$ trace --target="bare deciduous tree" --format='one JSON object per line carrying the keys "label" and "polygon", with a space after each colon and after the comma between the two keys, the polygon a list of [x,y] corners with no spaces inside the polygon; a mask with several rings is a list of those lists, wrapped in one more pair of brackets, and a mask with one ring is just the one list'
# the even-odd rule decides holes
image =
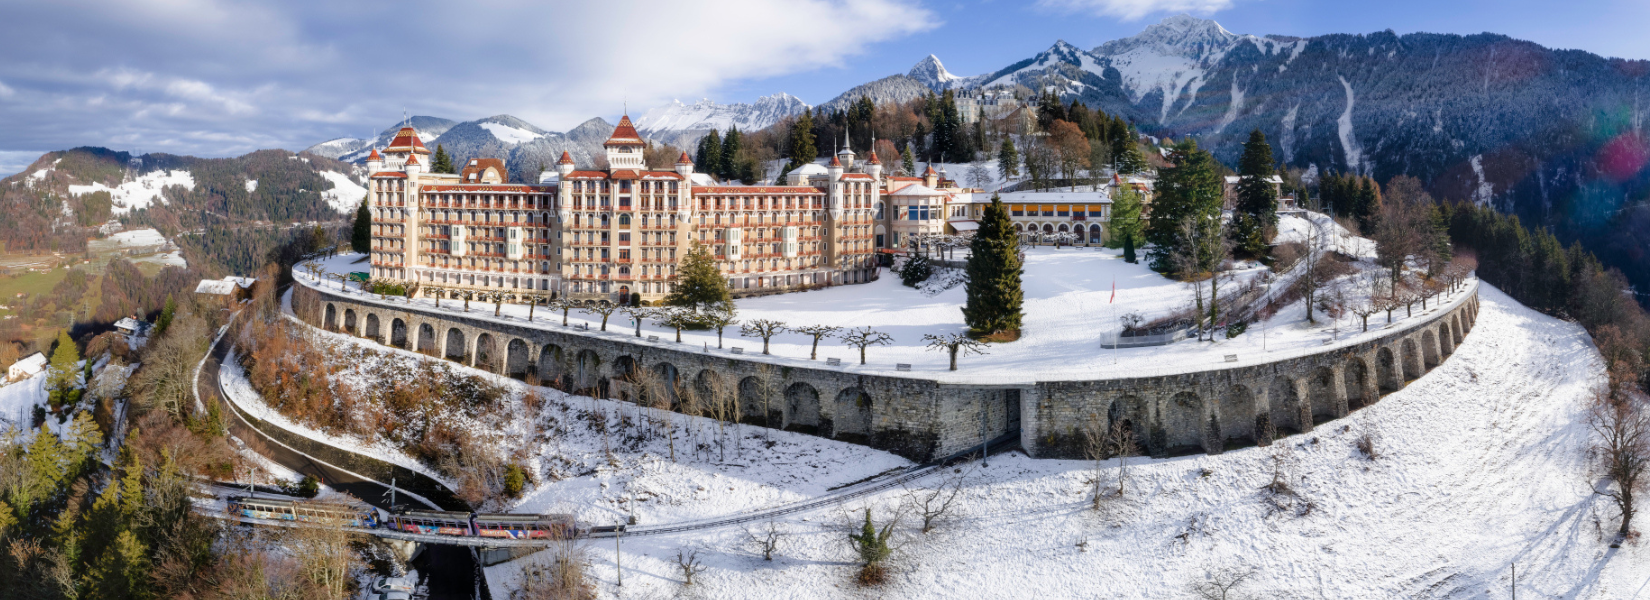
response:
{"label": "bare deciduous tree", "polygon": [[731,302],[718,304],[701,313],[701,322],[707,327],[713,328],[717,331],[719,349],[723,348],[723,333],[725,328],[731,326],[739,324],[734,307]]}
{"label": "bare deciduous tree", "polygon": [[768,520],[760,528],[753,530],[747,526],[744,530],[748,543],[761,553],[765,561],[773,561],[773,555],[781,549],[786,539],[786,532],[775,520]]}
{"label": "bare deciduous tree", "polygon": [[609,318],[613,313],[618,311],[619,307],[603,303],[588,303],[580,307],[582,311],[588,314],[600,315],[601,319],[600,331],[606,331]]}
{"label": "bare deciduous tree", "polygon": [[957,468],[949,474],[934,488],[926,489],[916,489],[906,488],[903,500],[907,508],[921,519],[921,532],[925,534],[935,530],[955,515],[953,509],[962,497],[961,493],[966,481],[966,474]]}
{"label": "bare deciduous tree", "polygon": [[1206,571],[1202,580],[1190,582],[1187,590],[1200,600],[1240,600],[1250,598],[1247,594],[1242,593],[1240,589],[1246,585],[1256,572],[1252,569],[1245,567],[1222,567]]}
{"label": "bare deciduous tree", "polygon": [[763,354],[769,354],[769,343],[772,337],[788,330],[788,326],[784,322],[766,319],[756,319],[743,324],[740,331],[741,336],[748,337],[760,337],[763,341]]}
{"label": "bare deciduous tree", "polygon": [[812,348],[810,354],[810,360],[817,360],[817,347],[819,342],[822,338],[831,336],[841,329],[840,327],[824,325],[811,325],[807,326],[797,327],[791,330],[812,337]]}
{"label": "bare deciduous tree", "polygon": [[943,350],[949,353],[949,370],[956,371],[959,354],[966,355],[971,353],[982,355],[986,354],[985,345],[961,333],[939,335],[931,334],[925,334],[923,340],[928,342],[928,348],[932,350]]}
{"label": "bare deciduous tree", "polygon": [[866,364],[866,350],[869,346],[878,345],[890,345],[894,339],[886,333],[876,331],[866,326],[858,329],[850,329],[839,335],[846,345],[858,347],[862,365]]}
{"label": "bare deciduous tree", "polygon": [[619,309],[633,320],[634,326],[634,337],[641,337],[641,330],[643,322],[654,315],[656,311],[654,308],[646,307],[633,307],[627,306]]}
{"label": "bare deciduous tree", "polygon": [[1589,395],[1588,424],[1592,434],[1589,448],[1597,469],[1607,480],[1603,486],[1595,487],[1595,493],[1611,498],[1620,515],[1620,526],[1611,543],[1612,547],[1618,547],[1630,534],[1632,520],[1636,514],[1638,494],[1650,493],[1650,478],[1646,478],[1646,470],[1650,465],[1650,405],[1645,396],[1636,390],[1622,389],[1615,393],[1604,386]]}
{"label": "bare deciduous tree", "polygon": [[[1092,506],[1098,511],[1107,500],[1125,497],[1126,492],[1126,459],[1139,453],[1133,430],[1126,426],[1121,418],[1109,423],[1098,415],[1091,412],[1082,429],[1084,450],[1089,459],[1094,461],[1092,479]],[[1114,488],[1106,489],[1105,483],[1104,462],[1113,458],[1118,458]]]}
{"label": "bare deciduous tree", "polygon": [[704,571],[706,567],[700,563],[697,556],[699,549],[686,550],[686,551],[679,549],[676,555],[676,561],[678,568],[684,579],[683,585],[689,586],[693,585],[693,580],[695,576]]}

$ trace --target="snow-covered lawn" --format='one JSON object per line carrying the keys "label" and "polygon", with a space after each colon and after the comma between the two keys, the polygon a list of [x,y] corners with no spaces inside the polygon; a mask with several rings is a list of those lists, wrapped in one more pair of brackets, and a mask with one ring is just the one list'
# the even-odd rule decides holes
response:
{"label": "snow-covered lawn", "polygon": [[[1602,378],[1599,356],[1580,327],[1537,314],[1486,285],[1477,328],[1443,365],[1376,404],[1310,433],[1286,438],[1269,447],[1163,460],[1136,459],[1130,471],[1132,502],[1102,518],[1086,508],[1090,462],[1027,459],[1018,454],[993,458],[989,468],[970,470],[957,521],[931,534],[915,533],[909,513],[901,525],[891,584],[877,591],[856,590],[850,580],[854,567],[840,526],[849,518],[839,509],[794,516],[783,522],[789,541],[771,564],[750,551],[739,528],[623,539],[624,597],[667,597],[679,590],[676,551],[695,547],[708,570],[695,578],[699,596],[728,598],[990,598],[1187,598],[1186,585],[1223,566],[1254,569],[1254,579],[1241,591],[1278,598],[1505,598],[1511,595],[1511,565],[1517,562],[1519,598],[1643,598],[1650,593],[1650,542],[1609,550],[1603,538],[1614,529],[1609,503],[1590,491],[1596,480],[1584,474],[1582,396]],[[1286,447],[1296,463],[1294,487],[1316,507],[1308,516],[1268,516],[1261,487],[1271,479],[1270,458]],[[598,539],[585,545],[604,598],[615,596],[614,544]],[[521,567],[520,561],[486,569],[495,598],[507,598]],[[893,490],[867,500],[884,520],[904,493]],[[1365,431],[1376,432],[1379,458],[1371,461],[1356,449],[1355,440]],[[659,473],[655,485],[692,489],[692,473]]]}
{"label": "snow-covered lawn", "polygon": [[[858,351],[836,339],[821,340],[818,361],[808,360],[812,338],[793,332],[773,338],[770,357],[761,357],[761,339],[740,337],[736,326],[725,331],[726,350],[718,350],[715,332],[683,332],[683,344],[675,344],[675,331],[645,321],[639,341],[633,323],[622,313],[613,314],[603,334],[599,316],[574,310],[569,323],[591,325],[585,334],[682,350],[726,354],[737,346],[746,356],[786,365],[838,369],[859,373],[930,378],[948,382],[1017,383],[1126,377],[1221,368],[1274,361],[1360,342],[1386,332],[1386,316],[1371,317],[1371,330],[1364,333],[1350,314],[1337,321],[1318,315],[1317,323],[1306,323],[1304,301],[1285,308],[1263,323],[1251,324],[1243,335],[1213,342],[1184,341],[1164,346],[1115,350],[1101,349],[1101,339],[1120,330],[1118,317],[1133,312],[1149,320],[1190,307],[1194,295],[1187,285],[1160,276],[1143,263],[1129,264],[1114,250],[1037,247],[1028,251],[1023,277],[1024,313],[1022,336],[1017,342],[991,345],[985,355],[960,358],[960,371],[949,373],[947,355],[929,349],[923,335],[965,332],[961,309],[966,302],[966,289],[961,285],[931,296],[900,284],[897,275],[886,271],[872,283],[737,300],[740,320],[777,319],[793,326],[820,324],[849,328],[867,326],[894,336],[894,345],[869,348],[867,366],[858,365]],[[494,306],[475,301],[464,314],[462,301],[442,300],[440,310],[484,320],[493,319]],[[366,270],[353,253],[322,261],[327,271],[338,273]],[[1252,264],[1234,272],[1235,282],[1223,284],[1224,294],[1236,293],[1243,283],[1269,272]],[[539,327],[562,330],[560,313],[539,307],[534,314]],[[1413,318],[1397,310],[1391,327],[1404,327],[1439,310],[1439,304],[1430,304],[1427,311],[1416,310]],[[503,314],[513,324],[521,324],[529,314],[526,305],[505,304]],[[299,269],[293,273],[318,288],[338,291],[337,281],[315,281]],[[376,295],[360,294],[365,301],[405,307],[405,298],[380,301]],[[1445,307],[1467,299],[1467,291],[1445,298]],[[436,301],[421,297],[412,302],[429,311]],[[900,363],[913,365],[909,374],[896,371]],[[840,358],[841,367],[826,366],[827,358]],[[1237,365],[1225,361],[1228,355],[1237,355]],[[649,335],[658,336],[658,342],[644,341]]]}

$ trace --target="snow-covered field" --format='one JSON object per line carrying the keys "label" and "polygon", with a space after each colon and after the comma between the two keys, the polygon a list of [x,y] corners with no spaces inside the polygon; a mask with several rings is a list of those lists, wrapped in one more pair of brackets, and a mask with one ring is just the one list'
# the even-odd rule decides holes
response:
{"label": "snow-covered field", "polygon": [[[812,338],[791,332],[773,338],[770,357],[760,357],[761,339],[740,337],[735,327],[725,332],[725,346],[743,348],[745,356],[786,365],[900,376],[896,364],[912,364],[910,375],[946,381],[1001,383],[1135,376],[1235,366],[1224,358],[1236,354],[1238,365],[1277,361],[1288,356],[1355,344],[1388,331],[1385,316],[1371,317],[1371,330],[1363,333],[1353,317],[1306,323],[1304,301],[1284,308],[1265,322],[1251,324],[1243,335],[1213,342],[1183,341],[1166,346],[1115,350],[1101,349],[1101,338],[1120,330],[1118,317],[1135,311],[1149,320],[1189,307],[1193,296],[1189,287],[1156,274],[1144,264],[1127,264],[1116,250],[1039,247],[1028,251],[1023,279],[1025,317],[1020,341],[989,346],[987,355],[961,357],[959,372],[949,372],[947,355],[928,349],[923,335],[965,332],[961,309],[967,298],[962,285],[931,296],[900,284],[896,275],[885,271],[879,281],[812,291],[737,300],[740,320],[778,319],[792,326],[818,324],[852,327],[868,326],[894,336],[894,345],[869,348],[867,365],[859,366],[857,350],[831,338],[821,341],[818,361],[808,361]],[[675,331],[645,321],[639,341],[632,322],[620,312],[611,316],[606,333],[600,332],[600,316],[573,311],[569,323],[591,325],[589,335],[691,351],[719,353],[715,332],[683,332],[683,344],[674,344]],[[342,255],[324,261],[327,271],[341,273],[359,270],[358,255]],[[1439,304],[1429,304],[1429,311],[1395,312],[1393,327],[1405,327],[1439,310]],[[535,311],[535,322],[546,328],[560,328],[561,314],[541,308]],[[468,318],[493,319],[493,305],[472,301]],[[502,311],[514,325],[527,318],[527,306],[506,304]],[[1238,283],[1263,274],[1261,267],[1234,271]],[[462,301],[443,300],[439,310],[462,314]],[[1468,298],[1468,291],[1445,298],[1445,307]],[[308,280],[315,286],[336,291],[337,282]],[[421,298],[412,302],[433,310],[433,299]],[[826,358],[841,358],[841,367],[826,367]],[[1222,288],[1234,293],[1240,285],[1231,282]],[[363,294],[363,301],[380,302],[375,295]],[[405,298],[383,302],[405,306]],[[659,342],[644,341],[648,335],[658,335]]]}
{"label": "snow-covered field", "polygon": [[[30,378],[0,386],[0,433],[10,429],[27,430],[31,426],[34,408],[47,404],[47,394],[44,387],[47,376],[45,372]],[[5,375],[0,372],[0,380]]]}
{"label": "snow-covered field", "polygon": [[[969,468],[957,520],[930,535],[916,533],[908,513],[899,530],[891,583],[879,590],[857,590],[851,582],[854,566],[842,531],[847,509],[824,510],[784,520],[788,543],[771,564],[752,552],[738,528],[623,539],[624,597],[667,597],[680,591],[675,552],[696,547],[708,570],[696,578],[697,595],[724,598],[1191,597],[1185,586],[1217,568],[1254,569],[1253,579],[1239,591],[1278,598],[1510,598],[1512,564],[1517,563],[1519,598],[1643,598],[1650,593],[1650,545],[1643,541],[1610,551],[1603,539],[1613,530],[1608,502],[1590,491],[1596,480],[1584,472],[1582,396],[1603,377],[1598,355],[1580,327],[1537,314],[1486,285],[1477,328],[1443,365],[1380,402],[1311,433],[1286,438],[1270,447],[1164,460],[1135,459],[1130,468],[1131,501],[1101,517],[1086,508],[1091,462],[1028,459],[1018,454],[993,457],[990,468]],[[1270,459],[1285,447],[1295,463],[1294,487],[1316,507],[1308,516],[1268,516],[1261,489],[1271,478]],[[603,597],[616,596],[613,543],[595,540],[586,544]],[[505,598],[515,584],[523,560],[486,569],[496,598]],[[885,520],[905,492],[893,490],[863,501]],[[688,510],[652,503],[643,523],[671,521]],[[1379,459],[1367,460],[1353,444],[1364,430],[1376,432]],[[660,473],[656,485],[691,486],[689,473]]]}
{"label": "snow-covered field", "polygon": [[332,171],[320,171],[316,173],[334,184],[333,188],[322,192],[323,200],[335,210],[341,213],[352,216],[366,196],[367,190],[348,175]]}
{"label": "snow-covered field", "polygon": [[175,185],[190,190],[194,188],[195,183],[192,176],[188,171],[178,170],[150,172],[112,188],[100,183],[94,183],[90,185],[69,185],[69,193],[76,196],[99,191],[109,191],[113,202],[112,213],[118,216],[132,210],[146,208],[157,202],[163,203],[167,202],[162,194],[164,188]]}

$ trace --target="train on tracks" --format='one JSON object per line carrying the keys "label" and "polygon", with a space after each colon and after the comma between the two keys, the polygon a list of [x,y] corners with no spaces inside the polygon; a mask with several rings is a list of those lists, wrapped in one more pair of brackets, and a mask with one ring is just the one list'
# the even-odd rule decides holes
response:
{"label": "train on tracks", "polygon": [[253,519],[332,524],[364,529],[380,529],[424,535],[522,540],[549,540],[579,537],[582,533],[571,515],[560,514],[545,515],[414,510],[402,508],[387,511],[364,504],[316,502],[275,498],[257,498],[242,496],[229,496],[226,506],[230,514]]}

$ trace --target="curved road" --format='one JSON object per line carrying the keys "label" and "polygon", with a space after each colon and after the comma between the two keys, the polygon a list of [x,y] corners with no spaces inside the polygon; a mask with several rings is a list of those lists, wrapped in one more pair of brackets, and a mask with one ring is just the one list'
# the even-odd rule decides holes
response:
{"label": "curved road", "polygon": [[[269,438],[248,423],[234,405],[222,397],[219,378],[220,367],[232,344],[219,339],[210,349],[199,372],[197,391],[200,401],[217,402],[225,412],[228,431],[259,455],[296,472],[311,476],[330,487],[345,492],[379,508],[389,509],[389,490],[387,486],[311,458]],[[468,600],[489,597],[479,565],[469,549],[456,546],[428,545],[410,565],[426,576],[431,600]],[[430,508],[444,508],[467,511],[468,507],[438,507],[431,504]],[[398,500],[409,501],[405,495],[399,495]]]}

